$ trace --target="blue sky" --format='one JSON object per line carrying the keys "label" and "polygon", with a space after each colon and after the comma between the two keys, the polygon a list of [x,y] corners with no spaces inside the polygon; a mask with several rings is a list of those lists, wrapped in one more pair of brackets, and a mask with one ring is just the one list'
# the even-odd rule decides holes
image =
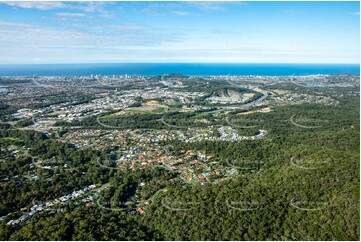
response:
{"label": "blue sky", "polygon": [[121,62],[194,62],[249,63],[359,63],[360,53],[360,2],[1,2],[0,7],[0,64],[25,63],[98,63]]}

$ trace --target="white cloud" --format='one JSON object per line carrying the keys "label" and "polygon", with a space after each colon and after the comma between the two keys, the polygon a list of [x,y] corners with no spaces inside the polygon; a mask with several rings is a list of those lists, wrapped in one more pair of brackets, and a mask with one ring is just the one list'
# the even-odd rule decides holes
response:
{"label": "white cloud", "polygon": [[62,29],[56,28],[52,28],[28,24],[0,21],[0,51],[5,57],[7,52],[14,52],[9,46],[16,46],[17,50],[22,49],[35,52],[38,51],[59,51],[58,55],[65,51],[80,49],[86,49],[91,51],[98,50],[106,50],[119,49],[134,46],[157,46],[167,42],[176,42],[182,39],[181,33],[171,30],[157,29],[135,23],[127,23],[102,26],[92,26],[82,27],[78,30],[63,26]]}
{"label": "white cloud", "polygon": [[225,11],[226,9],[223,4],[224,3],[218,2],[187,2],[188,4],[200,9],[204,11]]}
{"label": "white cloud", "polygon": [[[192,15],[196,14],[199,15],[199,9],[203,12],[214,11],[227,11],[231,6],[238,5],[247,5],[243,2],[213,2],[211,1],[207,2],[199,1],[201,2],[192,1],[180,2],[176,1],[170,2],[165,2],[159,1],[157,2],[147,2],[144,7],[141,11],[149,15],[158,16],[162,16],[170,14],[181,16]],[[136,4],[136,2],[131,2]]]}
{"label": "white cloud", "polygon": [[26,2],[20,1],[3,1],[2,4],[6,4],[13,7],[32,9],[46,10],[61,9],[67,9],[80,10],[86,12],[104,12],[103,7],[104,3],[102,2],[69,2],[37,1],[24,1]]}
{"label": "white cloud", "polygon": [[105,12],[103,8],[104,2],[78,2],[78,4],[74,6],[73,7],[73,8],[82,10],[86,12]]}
{"label": "white cloud", "polygon": [[227,11],[231,6],[238,5],[247,5],[247,3],[239,1],[235,2],[227,2],[205,1],[200,1],[198,2],[194,1],[186,2],[189,6],[192,6],[200,10],[205,11]]}
{"label": "white cloud", "polygon": [[309,51],[302,51],[285,46],[279,48],[262,46],[258,44],[248,45],[234,43],[213,45],[205,43],[198,44],[185,41],[182,35],[168,30],[158,29],[136,23],[128,23],[108,25],[105,32],[100,32],[105,28],[101,26],[88,26],[86,32],[69,29],[56,29],[30,24],[0,21],[0,63],[59,63],[96,62],[220,62],[275,62],[295,62],[299,61],[322,62],[355,62],[359,57],[357,53],[340,51],[329,51],[326,56],[323,52]]}
{"label": "white cloud", "polygon": [[135,23],[123,23],[125,24],[111,25],[109,26],[110,28],[120,30],[140,30],[145,28],[145,26]]}
{"label": "white cloud", "polygon": [[[151,15],[158,16],[165,15],[169,13],[174,10],[178,11],[178,10],[182,8],[182,5],[178,2],[147,2],[145,5],[145,6],[141,11],[146,14]],[[133,2],[132,3],[132,4],[136,5],[139,3]]]}
{"label": "white cloud", "polygon": [[72,13],[64,12],[60,12],[55,14],[56,16],[65,17],[82,17],[87,16],[83,13]]}
{"label": "white cloud", "polygon": [[3,21],[0,20],[0,30],[2,26],[3,27],[31,27],[31,25],[22,23],[11,22]]}
{"label": "white cloud", "polygon": [[[211,25],[206,28],[197,27],[197,24],[183,25],[171,25],[172,18],[181,18],[169,15],[183,16],[200,15],[207,15],[206,11],[225,11],[232,8],[236,3],[223,2],[169,3],[151,3],[137,6],[134,10],[138,11],[137,18],[129,17],[128,23],[123,20],[127,13],[125,9],[119,12],[119,6],[106,7],[99,3],[85,2],[6,2],[9,6],[45,10],[55,9],[57,13],[41,14],[41,20],[45,19],[50,21],[40,21],[36,24],[0,21],[0,63],[13,62],[74,62],[109,61],[140,62],[144,61],[203,62],[283,62],[307,61],[318,62],[334,60],[336,62],[352,62],[359,59],[359,52],[355,52],[353,38],[349,41],[350,51],[343,48],[336,50],[331,44],[327,47],[328,41],[317,41],[314,37],[315,43],[309,43],[300,38],[299,42],[288,43],[285,38],[279,43],[273,39],[270,33],[276,30],[255,30],[251,27],[230,25],[215,26]],[[164,16],[162,23],[156,23],[139,20],[138,16],[147,14]],[[111,21],[101,21],[98,17],[115,18]],[[349,13],[347,11],[343,13],[359,15],[359,12]],[[78,20],[74,17],[83,17]],[[162,24],[169,20],[169,23]]]}
{"label": "white cloud", "polygon": [[6,4],[10,6],[22,8],[33,8],[41,10],[48,10],[61,8],[65,8],[67,6],[62,2],[54,2],[36,1],[29,2],[11,1],[0,2]]}
{"label": "white cloud", "polygon": [[187,15],[190,13],[183,11],[172,11],[172,13],[176,15],[183,16]]}

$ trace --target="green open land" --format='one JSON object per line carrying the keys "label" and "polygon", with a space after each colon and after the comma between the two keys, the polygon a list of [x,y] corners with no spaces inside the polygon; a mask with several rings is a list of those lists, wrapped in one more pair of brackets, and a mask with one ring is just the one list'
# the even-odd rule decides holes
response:
{"label": "green open land", "polygon": [[[164,77],[151,77],[146,81],[122,81],[117,90],[112,87],[98,87],[90,97],[97,97],[95,105],[91,101],[73,107],[67,103],[65,107],[46,108],[38,112],[33,126],[16,127],[7,122],[16,116],[19,121],[22,111],[13,116],[11,109],[2,111],[4,125],[0,132],[0,240],[278,240],[359,240],[360,186],[360,154],[359,85],[352,82],[352,76],[335,76],[332,82],[342,86],[310,87],[290,83],[287,76],[284,82],[266,83],[248,81],[244,90],[224,80],[187,79],[183,77],[175,80]],[[219,90],[238,89],[242,92],[266,94],[259,103],[211,104],[205,99]],[[60,109],[63,117],[56,117],[57,123],[53,126],[46,114]],[[27,124],[32,111],[26,110],[23,119]],[[43,205],[33,214],[34,203]]]}

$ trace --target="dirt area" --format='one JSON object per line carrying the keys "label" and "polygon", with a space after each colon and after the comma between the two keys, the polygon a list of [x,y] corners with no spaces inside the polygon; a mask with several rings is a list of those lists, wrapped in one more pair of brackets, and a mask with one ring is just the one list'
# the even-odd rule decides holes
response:
{"label": "dirt area", "polygon": [[210,122],[206,119],[198,119],[194,121],[197,123],[208,123]]}
{"label": "dirt area", "polygon": [[246,93],[242,95],[247,98],[251,98],[256,94],[252,93]]}
{"label": "dirt area", "polygon": [[115,113],[115,115],[124,115],[128,113],[132,113],[153,112],[166,112],[169,108],[167,105],[161,104],[157,101],[153,100],[151,100],[141,105],[143,106],[139,107],[134,107],[126,108],[126,109],[119,112]]}
{"label": "dirt area", "polygon": [[158,101],[154,100],[151,100],[149,101],[145,103],[144,102],[144,106],[152,106],[157,105],[157,106],[161,105]]}
{"label": "dirt area", "polygon": [[245,115],[258,112],[265,113],[267,113],[271,111],[271,108],[269,107],[267,107],[260,110],[256,110],[247,112],[238,113],[237,115]]}
{"label": "dirt area", "polygon": [[223,90],[218,90],[215,94],[208,98],[206,100],[210,102],[211,103],[228,103],[228,102],[232,103],[243,102],[249,99],[248,97],[243,94],[241,94],[237,91],[236,91],[229,89],[225,91]]}

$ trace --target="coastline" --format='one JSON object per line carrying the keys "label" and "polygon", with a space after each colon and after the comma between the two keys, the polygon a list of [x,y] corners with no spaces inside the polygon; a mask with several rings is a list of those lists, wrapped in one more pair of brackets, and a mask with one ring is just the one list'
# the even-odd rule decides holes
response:
{"label": "coastline", "polygon": [[351,74],[360,75],[360,64],[248,64],[226,63],[97,63],[99,64],[90,63],[88,64],[0,64],[0,76],[80,76],[101,75],[103,76],[118,75],[152,76],[176,73],[181,73],[190,76],[225,76],[229,75],[234,76],[298,76],[321,75],[346,74]]}

